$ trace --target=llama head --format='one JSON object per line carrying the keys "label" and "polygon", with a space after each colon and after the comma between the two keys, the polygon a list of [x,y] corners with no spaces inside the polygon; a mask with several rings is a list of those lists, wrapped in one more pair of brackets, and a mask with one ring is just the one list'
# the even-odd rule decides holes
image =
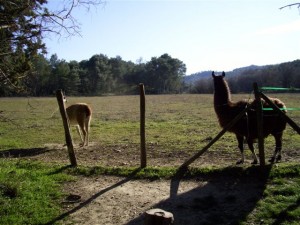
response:
{"label": "llama head", "polygon": [[213,78],[220,77],[225,77],[225,72],[223,70],[222,75],[215,75],[214,71],[212,72],[212,76]]}
{"label": "llama head", "polygon": [[65,102],[66,104],[67,100],[67,99],[65,95],[63,95],[63,102]]}
{"label": "llama head", "polygon": [[225,95],[223,95],[227,98],[225,99],[229,99],[230,97],[229,95],[230,91],[227,83],[225,79],[225,72],[223,71],[221,75],[215,75],[215,74],[213,71],[212,74],[214,87],[215,91],[217,90],[224,93],[228,93]]}

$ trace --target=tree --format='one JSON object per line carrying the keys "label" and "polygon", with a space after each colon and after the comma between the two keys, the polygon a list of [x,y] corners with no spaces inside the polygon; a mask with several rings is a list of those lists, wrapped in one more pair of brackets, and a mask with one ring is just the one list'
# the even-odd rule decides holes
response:
{"label": "tree", "polygon": [[80,71],[79,63],[76,61],[72,61],[69,63],[70,73],[69,71],[68,82],[68,86],[66,90],[67,90],[69,95],[77,95],[79,92],[80,82],[81,84],[79,75]]}
{"label": "tree", "polygon": [[196,81],[194,85],[190,91],[192,93],[196,93],[200,94],[207,93],[213,93],[213,83],[212,83],[210,78],[202,78],[204,79],[200,79]]}
{"label": "tree", "polygon": [[182,84],[182,79],[185,74],[186,70],[185,64],[181,61],[173,58],[167,54],[164,54],[158,58],[154,57],[151,60],[151,61],[146,64],[146,68],[147,74],[143,81],[150,91],[150,92],[158,94],[163,93],[174,93],[179,92]]}
{"label": "tree", "polygon": [[102,54],[98,55],[93,56],[87,61],[83,64],[83,69],[85,69],[86,73],[85,72],[86,82],[86,88],[87,94],[94,95],[104,93],[107,91],[109,84],[105,83],[109,81],[110,70],[109,69],[110,67],[108,63],[108,57]]}
{"label": "tree", "polygon": [[111,69],[111,73],[113,82],[111,83],[110,92],[121,93],[124,91],[124,77],[127,72],[128,72],[130,64],[126,62],[119,56],[117,56],[117,57],[109,59],[108,63],[109,63]]}
{"label": "tree", "polygon": [[51,33],[59,35],[67,34],[69,36],[75,35],[80,33],[80,28],[79,24],[72,15],[73,8],[84,7],[89,10],[90,6],[95,6],[101,4],[103,0],[88,1],[90,0],[73,0],[63,1],[63,7],[54,12],[47,8],[47,0],[8,0],[0,0],[0,83],[4,86],[21,90],[22,80],[27,77],[32,66],[32,59],[39,53],[46,53],[46,47],[43,42],[43,38]]}
{"label": "tree", "polygon": [[51,67],[49,61],[41,54],[40,54],[32,60],[32,69],[29,74],[26,78],[25,80],[26,88],[31,91],[27,92],[35,96],[42,96],[49,95],[50,92],[49,87],[49,79],[51,75]]}
{"label": "tree", "polygon": [[64,90],[68,95],[70,90],[69,87],[69,77],[68,77],[70,73],[70,69],[69,65],[65,60],[61,60],[57,65],[57,66],[53,72],[54,75],[56,79],[55,79],[56,81],[55,86],[53,91],[59,89],[61,89]]}
{"label": "tree", "polygon": [[145,85],[146,80],[145,78],[147,74],[146,65],[147,64],[141,62],[141,61],[137,63],[139,64],[135,64],[131,62],[128,62],[127,65],[127,70],[123,78],[125,83],[127,87],[127,91],[126,89],[125,93],[137,94],[139,93],[139,89],[137,89],[137,85],[140,83],[144,83]]}

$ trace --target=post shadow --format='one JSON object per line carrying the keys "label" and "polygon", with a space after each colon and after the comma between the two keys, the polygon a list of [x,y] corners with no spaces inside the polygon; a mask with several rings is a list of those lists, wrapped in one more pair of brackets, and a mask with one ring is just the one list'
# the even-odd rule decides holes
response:
{"label": "post shadow", "polygon": [[29,157],[38,155],[43,154],[46,152],[51,151],[47,148],[28,148],[24,149],[12,149],[4,150],[0,152],[0,158],[18,158]]}
{"label": "post shadow", "polygon": [[104,189],[93,195],[88,199],[81,203],[77,206],[70,210],[62,214],[57,217],[46,223],[44,224],[46,225],[50,225],[62,220],[73,213],[74,213],[84,207],[91,203],[94,200],[100,196],[128,182],[133,179],[133,178],[141,169],[142,168],[137,168],[139,169],[134,170],[129,176],[118,182]]}

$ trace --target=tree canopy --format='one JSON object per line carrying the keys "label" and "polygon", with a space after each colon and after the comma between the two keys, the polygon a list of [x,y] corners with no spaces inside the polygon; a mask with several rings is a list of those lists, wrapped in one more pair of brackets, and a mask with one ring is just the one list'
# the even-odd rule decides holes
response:
{"label": "tree canopy", "polygon": [[83,6],[88,9],[92,5],[97,5],[103,2],[100,0],[91,1],[81,0],[73,0],[63,1],[62,8],[56,11],[52,11],[47,8],[47,0],[8,0],[0,0],[0,81],[1,85],[11,89],[18,90],[22,87],[23,81],[30,73],[33,58],[39,53],[46,53],[46,47],[43,41],[43,37],[47,36],[50,32],[58,35],[62,35],[65,33],[68,35],[74,35],[80,33],[80,27],[72,14],[74,8]]}
{"label": "tree canopy", "polygon": [[[131,94],[136,93],[137,84],[144,83],[148,93],[158,94],[186,92],[190,91],[194,93],[212,93],[212,85],[210,79],[200,79],[188,87],[184,83],[184,77],[187,69],[183,62],[166,54],[156,57],[152,57],[148,63],[140,61],[136,63],[125,61],[119,56],[110,58],[103,54],[96,54],[89,59],[78,62],[74,61],[67,62],[63,59],[59,59],[57,55],[52,55],[50,59],[45,58],[46,47],[43,41],[49,34],[72,36],[80,33],[80,25],[72,15],[74,8],[83,7],[88,10],[92,6],[96,6],[103,3],[103,0],[61,0],[60,8],[55,10],[49,10],[46,0],[0,0],[0,96],[14,96],[22,94],[37,96],[46,96],[51,95],[58,89],[63,89],[68,95],[100,95],[109,93],[120,94]],[[300,68],[299,59],[294,62],[265,67],[253,70],[242,71],[237,75],[228,77],[232,92],[249,92],[252,87],[252,81],[258,82],[260,85],[277,86],[281,87],[300,86]],[[282,7],[297,5],[298,3]]]}
{"label": "tree canopy", "polygon": [[[166,54],[159,57],[153,57],[149,62],[143,63],[134,63],[130,61],[125,61],[119,56],[110,58],[103,54],[98,54],[94,55],[89,59],[78,62],[74,60],[69,62],[59,58],[55,53],[49,60],[41,54],[32,61],[32,67],[28,72],[28,76],[22,82],[22,86],[26,87],[29,92],[25,94],[35,96],[49,96],[54,94],[57,89],[63,89],[67,95],[86,95],[93,96],[107,94],[134,94],[138,93],[137,85],[140,83],[145,83],[147,93],[157,94],[166,93],[178,93],[182,91],[183,77],[186,71],[186,67],[183,62]],[[5,85],[0,85],[0,96],[11,96],[20,95]]]}

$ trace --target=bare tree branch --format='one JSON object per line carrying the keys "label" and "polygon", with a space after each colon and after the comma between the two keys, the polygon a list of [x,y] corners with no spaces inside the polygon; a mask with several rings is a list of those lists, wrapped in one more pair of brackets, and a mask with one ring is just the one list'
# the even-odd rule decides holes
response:
{"label": "bare tree branch", "polygon": [[[76,35],[80,35],[80,28],[81,24],[79,22],[72,14],[75,8],[84,8],[88,13],[93,5],[96,9],[98,5],[104,4],[104,0],[96,0],[92,1],[88,0],[70,0],[66,1],[59,11],[48,11],[50,10],[40,12],[41,22],[43,25],[43,33],[51,32],[62,36],[67,33],[67,37]],[[48,34],[43,34],[46,35]]]}
{"label": "bare tree branch", "polygon": [[292,3],[294,4],[290,4],[282,7],[278,9],[280,9],[280,10],[285,8],[294,6],[298,5],[298,8],[300,8],[300,3]]}
{"label": "bare tree branch", "polygon": [[42,39],[51,34],[68,37],[76,35],[80,35],[81,29],[80,31],[81,25],[77,19],[73,16],[75,8],[84,8],[87,12],[93,7],[97,8],[98,5],[104,4],[104,0],[59,0],[62,4],[59,9],[49,9],[47,5],[47,0],[28,0],[24,1],[16,0],[2,0],[0,6],[0,88],[4,86],[9,86],[15,89],[20,85],[22,78],[26,77],[31,67],[31,60],[37,53],[46,53],[46,47]]}

